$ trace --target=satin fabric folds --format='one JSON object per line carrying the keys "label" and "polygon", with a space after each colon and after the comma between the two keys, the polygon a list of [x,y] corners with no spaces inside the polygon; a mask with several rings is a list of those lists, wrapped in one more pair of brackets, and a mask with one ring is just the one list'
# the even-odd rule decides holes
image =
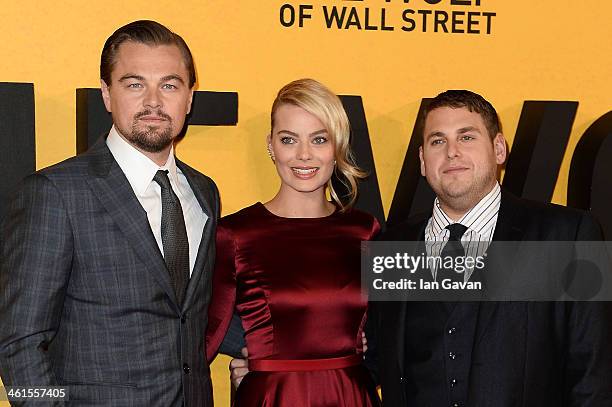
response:
{"label": "satin fabric folds", "polygon": [[[214,357],[225,334],[235,308],[242,319],[250,360],[265,361],[251,366],[279,366],[279,371],[259,370],[249,372],[239,387],[235,402],[238,407],[272,406],[279,407],[376,406],[380,405],[374,385],[367,371],[354,355],[361,353],[361,334],[366,317],[367,299],[361,294],[360,277],[360,243],[373,237],[380,229],[374,217],[357,210],[342,213],[338,211],[324,218],[283,218],[270,213],[263,204],[258,203],[220,220],[217,233],[217,255],[212,300],[209,311],[209,330],[207,336],[207,358]],[[334,367],[332,360],[358,360],[349,366]],[[300,370],[304,360],[309,368]]]}

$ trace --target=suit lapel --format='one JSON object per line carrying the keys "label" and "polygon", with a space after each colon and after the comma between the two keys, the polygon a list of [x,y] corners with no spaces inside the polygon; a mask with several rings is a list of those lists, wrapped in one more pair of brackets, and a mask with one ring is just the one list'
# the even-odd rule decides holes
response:
{"label": "suit lapel", "polygon": [[[522,211],[523,207],[519,203],[518,199],[506,191],[502,190],[500,209],[493,237],[493,242],[522,242],[525,231],[524,217]],[[478,343],[484,334],[500,302],[481,302],[480,314],[475,343]],[[495,244],[492,248],[494,253],[489,253],[485,273],[483,273],[486,282],[487,269],[492,273],[496,270],[506,270],[511,271],[501,265],[495,263],[507,261],[508,257],[512,257],[518,248],[518,244],[512,246],[512,250],[504,250],[504,257],[495,255]],[[502,276],[502,279],[507,279],[511,276]]]}
{"label": "suit lapel", "polygon": [[183,305],[183,309],[191,304],[193,296],[195,295],[198,284],[204,272],[212,268],[208,265],[211,259],[208,249],[210,246],[210,240],[214,237],[212,231],[216,223],[215,214],[203,191],[210,188],[209,185],[203,185],[200,181],[200,177],[189,167],[177,159],[176,163],[185,176],[202,210],[208,217],[204,226],[193,270],[188,285]]}
{"label": "suit lapel", "polygon": [[89,168],[90,175],[88,182],[93,192],[125,237],[146,268],[170,298],[176,303],[176,298],[164,260],[149,224],[146,212],[142,207],[124,174],[110,152],[105,142],[105,138],[101,138],[87,154],[91,156]]}
{"label": "suit lapel", "polygon": [[[394,343],[398,345],[395,347],[397,351],[397,358],[399,366],[399,370],[404,377],[405,368],[406,334],[406,327],[407,309],[408,301],[402,301],[398,302],[397,319],[396,324],[391,323],[391,327],[395,326],[399,327],[396,330],[396,337]],[[388,314],[392,316],[393,312]]]}
{"label": "suit lapel", "polygon": [[500,209],[496,226],[493,238],[493,241],[521,241],[525,232],[525,223],[524,225],[525,216],[523,216],[523,208],[517,198],[504,190],[502,190]]}

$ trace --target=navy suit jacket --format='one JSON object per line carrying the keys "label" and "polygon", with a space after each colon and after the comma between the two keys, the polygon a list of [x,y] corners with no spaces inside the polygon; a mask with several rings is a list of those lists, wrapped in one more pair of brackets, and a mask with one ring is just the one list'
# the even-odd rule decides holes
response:
{"label": "navy suit jacket", "polygon": [[102,138],[86,153],[40,171],[26,178],[10,204],[0,229],[0,372],[5,386],[68,385],[71,405],[146,406],[212,406],[209,368],[205,359],[204,334],[207,323],[207,307],[211,292],[210,280],[215,256],[215,231],[219,210],[218,192],[212,180],[177,160],[177,165],[184,174],[204,212],[208,215],[194,269],[182,305],[177,302],[166,266],[149,225],[146,213]]}
{"label": "navy suit jacket", "polygon": [[[609,303],[531,302],[459,302],[449,316],[439,302],[371,302],[366,330],[369,348],[365,358],[382,386],[383,405],[393,407],[405,406],[428,407],[463,405],[484,407],[579,406],[612,406],[612,311]],[[493,241],[586,241],[601,240],[601,230],[588,213],[563,207],[519,199],[504,191]],[[410,220],[386,232],[380,239],[392,241],[416,241],[424,239],[424,231],[430,214]]]}

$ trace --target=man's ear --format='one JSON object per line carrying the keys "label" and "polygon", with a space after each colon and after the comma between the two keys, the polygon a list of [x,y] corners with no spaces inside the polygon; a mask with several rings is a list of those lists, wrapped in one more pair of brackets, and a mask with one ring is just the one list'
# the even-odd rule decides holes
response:
{"label": "man's ear", "polygon": [[507,144],[505,138],[502,133],[498,133],[493,140],[494,151],[496,158],[496,163],[499,165],[503,164],[506,160],[507,156]]}
{"label": "man's ear", "polygon": [[420,146],[419,148],[419,152],[420,166],[421,174],[424,178],[426,176],[426,172],[424,160],[423,155],[423,146]]}
{"label": "man's ear", "polygon": [[190,113],[191,111],[192,103],[193,99],[194,91],[192,88],[190,91],[189,99],[187,107],[186,115]]}
{"label": "man's ear", "polygon": [[104,80],[100,79],[101,87],[101,91],[106,110],[110,113],[112,112],[111,108],[111,104],[110,87],[106,84]]}

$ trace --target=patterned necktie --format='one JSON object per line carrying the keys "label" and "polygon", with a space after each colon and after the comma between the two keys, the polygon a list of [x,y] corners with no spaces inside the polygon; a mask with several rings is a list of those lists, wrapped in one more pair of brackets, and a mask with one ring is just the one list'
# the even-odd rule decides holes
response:
{"label": "patterned necktie", "polygon": [[181,205],[179,199],[173,190],[170,183],[167,170],[158,170],[153,180],[159,184],[161,188],[161,198],[162,206],[161,229],[162,242],[164,253],[164,259],[171,278],[171,281],[179,304],[182,304],[183,298],[189,278],[189,244]]}
{"label": "patterned necktie", "polygon": [[[440,255],[444,264],[444,259],[451,256],[454,260],[458,257],[465,257],[465,251],[463,246],[461,243],[461,238],[468,228],[461,224],[455,223],[447,226],[446,228],[451,232],[447,243],[444,247]],[[464,273],[458,273],[452,268],[441,267],[437,272],[436,280],[441,281],[444,279],[449,279],[453,282],[464,282]],[[453,265],[455,262],[453,259]]]}

